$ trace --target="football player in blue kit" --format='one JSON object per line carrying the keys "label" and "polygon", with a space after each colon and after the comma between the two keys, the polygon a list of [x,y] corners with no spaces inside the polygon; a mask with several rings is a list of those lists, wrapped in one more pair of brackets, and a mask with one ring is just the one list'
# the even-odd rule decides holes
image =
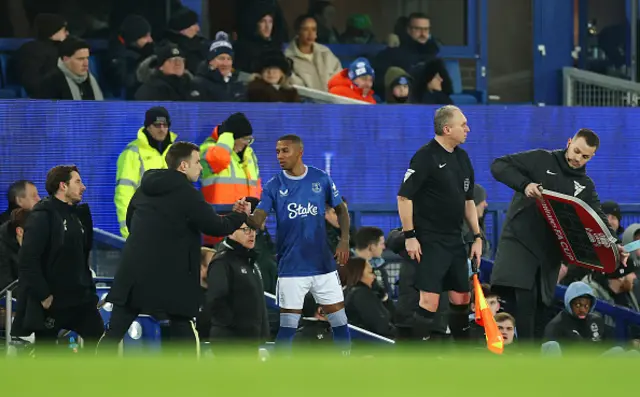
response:
{"label": "football player in blue kit", "polygon": [[[280,326],[275,346],[289,348],[298,327],[306,294],[310,291],[317,303],[321,305],[332,327],[334,341],[344,354],[348,354],[350,347],[350,336],[344,306],[344,297],[336,266],[336,259],[342,266],[349,258],[349,236],[350,220],[347,208],[330,176],[321,170],[304,164],[302,160],[303,146],[301,138],[295,135],[286,135],[277,140],[276,153],[282,172],[273,177],[264,187],[260,202],[253,214],[247,221],[257,228],[263,225],[271,209],[275,212],[277,224],[278,278],[275,297],[280,308]],[[326,203],[336,210],[341,232],[341,238],[335,254],[331,252],[328,244],[325,223],[325,207]]]}

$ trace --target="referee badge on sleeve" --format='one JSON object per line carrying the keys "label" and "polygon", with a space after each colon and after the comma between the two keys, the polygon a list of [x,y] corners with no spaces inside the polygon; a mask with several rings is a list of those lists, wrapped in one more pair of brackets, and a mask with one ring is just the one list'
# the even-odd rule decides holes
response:
{"label": "referee badge on sleeve", "polygon": [[469,178],[465,178],[464,181],[464,190],[466,193],[469,189],[470,185],[470,180]]}
{"label": "referee badge on sleeve", "polygon": [[407,169],[407,170],[404,176],[403,183],[407,181],[408,180],[410,176],[411,176],[416,172],[412,169]]}

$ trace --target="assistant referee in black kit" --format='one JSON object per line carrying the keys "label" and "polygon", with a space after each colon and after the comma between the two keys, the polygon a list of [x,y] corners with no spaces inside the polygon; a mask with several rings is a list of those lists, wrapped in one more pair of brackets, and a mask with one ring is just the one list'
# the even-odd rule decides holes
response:
{"label": "assistant referee in black kit", "polygon": [[[406,249],[411,258],[417,261],[416,288],[420,290],[420,300],[414,316],[413,330],[416,338],[426,340],[430,338],[434,316],[438,308],[439,297],[442,292],[448,291],[451,304],[449,326],[455,339],[468,339],[469,321],[470,284],[467,260],[470,256],[479,262],[482,251],[482,240],[475,204],[473,200],[474,172],[468,154],[458,146],[465,142],[469,129],[466,118],[458,107],[447,105],[435,111],[434,121],[435,137],[415,153],[406,172],[398,194],[398,209],[406,242]],[[464,219],[468,223],[475,240],[469,253],[462,238],[462,226]]]}

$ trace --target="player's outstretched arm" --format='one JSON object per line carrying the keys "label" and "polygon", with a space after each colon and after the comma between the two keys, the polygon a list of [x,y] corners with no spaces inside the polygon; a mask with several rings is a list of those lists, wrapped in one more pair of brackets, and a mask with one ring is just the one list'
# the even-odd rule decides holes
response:
{"label": "player's outstretched arm", "polygon": [[263,226],[265,222],[268,215],[267,212],[260,208],[256,208],[252,215],[248,216],[246,222],[248,226],[253,228],[259,231]]}
{"label": "player's outstretched arm", "polygon": [[532,183],[539,183],[539,181],[535,181],[532,175],[536,167],[544,167],[544,159],[541,158],[544,151],[538,150],[533,150],[500,157],[494,160],[491,166],[491,173],[496,180],[508,186],[515,191],[523,193],[528,185]]}

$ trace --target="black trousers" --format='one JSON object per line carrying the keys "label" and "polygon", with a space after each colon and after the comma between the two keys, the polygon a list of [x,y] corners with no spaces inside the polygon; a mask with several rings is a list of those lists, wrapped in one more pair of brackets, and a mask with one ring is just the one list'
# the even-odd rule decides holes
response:
{"label": "black trousers", "polygon": [[548,322],[548,317],[549,309],[543,302],[536,283],[536,286],[531,290],[507,287],[500,287],[496,289],[500,296],[504,301],[504,311],[513,315],[516,321],[516,325],[517,338],[519,342],[537,342],[542,339],[545,327]]}
{"label": "black trousers", "polygon": [[[83,339],[84,347],[84,351],[93,353],[97,343],[104,332],[104,323],[96,305],[92,303],[66,308],[45,310],[45,329],[40,331],[35,332],[36,342],[37,346],[47,346],[51,347],[57,344],[59,333],[62,329],[76,332]],[[68,346],[60,346],[65,348]]]}
{"label": "black trousers", "polygon": [[[172,316],[167,316],[166,325],[161,328],[161,340],[163,353],[169,353],[188,356],[191,355],[198,357],[200,352],[199,339],[194,322],[191,318],[179,316]],[[117,346],[123,339],[132,323],[139,315],[141,311],[125,306],[114,305],[106,332],[100,340],[98,348],[98,354],[109,351],[114,354],[117,352]]]}

